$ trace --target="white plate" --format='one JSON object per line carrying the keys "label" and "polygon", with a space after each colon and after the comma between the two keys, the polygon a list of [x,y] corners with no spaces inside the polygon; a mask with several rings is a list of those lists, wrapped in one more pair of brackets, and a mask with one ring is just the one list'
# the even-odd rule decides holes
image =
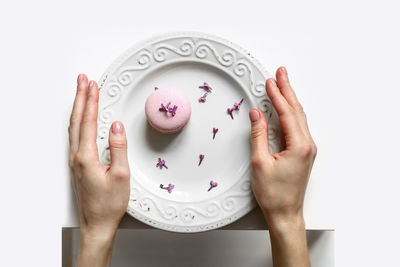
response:
{"label": "white plate", "polygon": [[[178,232],[200,232],[221,227],[238,219],[250,211],[256,204],[251,191],[250,182],[250,155],[251,149],[248,113],[251,107],[257,107],[264,111],[269,121],[270,151],[275,152],[280,151],[282,136],[277,115],[266,95],[264,86],[266,78],[271,77],[251,55],[232,43],[217,37],[199,33],[188,32],[164,35],[149,40],[130,49],[116,60],[107,70],[100,81],[99,117],[98,122],[98,139],[99,155],[103,163],[109,164],[108,135],[110,124],[116,120],[122,121],[126,128],[128,143],[128,154],[131,171],[131,194],[127,212],[140,221],[161,229]],[[186,93],[192,103],[192,115],[189,123],[180,133],[172,135],[163,135],[152,129],[147,123],[144,110],[145,99],[153,92],[155,86],[179,88]],[[199,103],[198,99],[205,91],[198,88],[204,82],[209,83],[213,90],[205,103]],[[241,98],[245,98],[240,110],[234,112],[234,121],[225,111]],[[168,168],[160,170],[156,166],[158,156],[164,159]],[[168,185],[170,183],[176,185],[171,194],[160,188],[160,184]],[[210,180],[218,181],[217,187],[208,192]],[[220,128],[214,141],[212,137],[213,127]],[[202,164],[198,166],[199,154],[204,154],[205,158]]]}

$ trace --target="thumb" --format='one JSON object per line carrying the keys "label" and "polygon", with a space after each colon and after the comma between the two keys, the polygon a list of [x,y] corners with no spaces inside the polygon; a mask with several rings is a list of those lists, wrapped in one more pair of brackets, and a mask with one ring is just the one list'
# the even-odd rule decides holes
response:
{"label": "thumb", "polygon": [[250,109],[249,115],[251,123],[251,131],[252,153],[253,156],[257,156],[266,157],[270,155],[269,151],[268,136],[268,125],[265,117],[261,111],[256,108]]}
{"label": "thumb", "polygon": [[120,173],[129,175],[129,168],[127,156],[127,143],[126,136],[123,124],[119,121],[115,121],[112,125],[110,129],[109,138],[109,142],[111,162],[111,171],[115,173]]}

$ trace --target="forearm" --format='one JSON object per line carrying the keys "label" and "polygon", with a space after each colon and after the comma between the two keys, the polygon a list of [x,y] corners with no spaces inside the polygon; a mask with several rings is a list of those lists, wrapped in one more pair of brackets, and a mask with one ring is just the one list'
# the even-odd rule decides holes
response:
{"label": "forearm", "polygon": [[110,265],[111,258],[113,245],[116,230],[112,231],[104,231],[100,232],[81,231],[80,240],[80,245],[78,257],[77,262],[77,267],[105,267]]}
{"label": "forearm", "polygon": [[273,260],[273,267],[290,267],[294,266],[299,267],[309,267],[310,263],[308,253],[304,220],[302,216],[294,216],[294,217],[274,219],[267,220],[269,223],[269,228]]}

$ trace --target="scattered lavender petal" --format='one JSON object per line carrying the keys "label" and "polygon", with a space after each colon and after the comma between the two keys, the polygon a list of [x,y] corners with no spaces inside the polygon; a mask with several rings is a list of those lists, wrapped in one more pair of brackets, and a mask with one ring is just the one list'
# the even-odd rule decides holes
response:
{"label": "scattered lavender petal", "polygon": [[207,92],[201,97],[200,97],[198,101],[201,102],[205,102],[206,100],[206,98],[208,94]]}
{"label": "scattered lavender petal", "polygon": [[158,90],[160,88],[156,87],[155,86],[154,90]]}
{"label": "scattered lavender petal", "polygon": [[168,186],[166,187],[163,186],[163,184],[160,184],[160,188],[168,191],[168,193],[172,193],[172,189],[173,190],[175,186],[172,184],[168,184]]}
{"label": "scattered lavender petal", "polygon": [[207,82],[204,82],[202,86],[199,86],[199,88],[204,89],[208,92],[211,92],[212,90],[212,89]]}
{"label": "scattered lavender petal", "polygon": [[209,191],[215,187],[219,186],[218,185],[218,183],[211,180],[210,183],[210,188],[207,190]]}
{"label": "scattered lavender petal", "polygon": [[204,158],[204,155],[202,154],[199,155],[200,160],[198,166],[200,166]]}
{"label": "scattered lavender petal", "polygon": [[167,189],[169,194],[170,193],[171,193],[175,186],[171,184],[169,184]]}
{"label": "scattered lavender petal", "polygon": [[220,130],[217,128],[213,128],[213,139],[215,139],[216,133]]}
{"label": "scattered lavender petal", "polygon": [[168,108],[168,112],[171,113],[172,116],[175,116],[176,115],[176,111],[178,107],[179,106],[174,105],[172,108]]}
{"label": "scattered lavender petal", "polygon": [[233,111],[236,110],[240,111],[238,110],[240,110],[240,106],[243,102],[244,100],[243,98],[237,103],[236,101],[233,105],[233,108],[228,108],[227,111],[229,115],[230,115],[232,119],[234,119],[233,115]]}
{"label": "scattered lavender petal", "polygon": [[161,170],[164,166],[167,170],[168,168],[165,164],[165,160],[163,160],[160,158],[158,158],[158,164],[157,162],[156,167],[159,167]]}
{"label": "scattered lavender petal", "polygon": [[234,109],[232,108],[228,108],[227,111],[229,115],[230,115],[232,119],[234,119],[233,114],[234,113],[232,113]]}
{"label": "scattered lavender petal", "polygon": [[239,110],[240,109],[240,105],[241,105],[244,99],[242,98],[239,103],[234,102],[236,103],[234,103],[234,108],[235,110]]}

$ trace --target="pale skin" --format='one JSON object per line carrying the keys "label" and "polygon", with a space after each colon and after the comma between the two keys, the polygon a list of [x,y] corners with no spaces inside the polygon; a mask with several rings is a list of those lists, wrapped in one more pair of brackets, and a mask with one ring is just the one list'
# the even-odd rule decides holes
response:
{"label": "pale skin", "polygon": [[317,151],[316,146],[309,131],[305,114],[289,82],[287,71],[283,66],[276,71],[276,79],[268,79],[266,83],[267,93],[279,116],[280,123],[284,134],[286,146],[284,151],[274,154],[270,154],[268,148],[268,123],[262,112],[257,109],[250,110],[250,118],[252,125],[252,186],[254,194],[263,212],[269,227],[274,266],[284,267],[295,266],[299,267],[310,266],[305,233],[305,223],[303,217],[303,203],[308,180]]}
{"label": "pale skin", "polygon": [[77,92],[70,120],[69,134],[70,144],[70,151],[69,164],[79,210],[81,234],[77,266],[109,266],[114,238],[118,225],[126,210],[129,199],[130,187],[130,171],[127,158],[127,144],[125,132],[122,123],[118,122],[113,123],[110,130],[109,139],[111,162],[110,166],[104,166],[99,162],[96,142],[97,132],[97,122],[99,90],[95,81],[88,82],[87,76],[81,74],[78,78]]}
{"label": "pale skin", "polygon": [[[303,217],[303,202],[308,180],[316,154],[316,146],[309,132],[305,115],[289,82],[287,71],[283,66],[277,70],[276,79],[268,79],[266,83],[267,94],[278,113],[286,144],[285,150],[276,154],[270,154],[268,148],[268,123],[262,112],[257,109],[250,110],[252,145],[252,185],[255,196],[262,210],[269,227],[274,267],[310,266],[305,233],[305,223]],[[125,130],[121,122],[114,122],[110,128],[109,138],[111,161],[110,167],[100,163],[96,144],[98,103],[99,91],[95,81],[88,82],[86,75],[79,74],[77,90],[69,127],[70,151],[69,164],[79,209],[81,234],[77,266],[84,267],[109,266],[115,234],[119,224],[127,208],[130,190],[130,170],[127,157],[127,144]]]}

